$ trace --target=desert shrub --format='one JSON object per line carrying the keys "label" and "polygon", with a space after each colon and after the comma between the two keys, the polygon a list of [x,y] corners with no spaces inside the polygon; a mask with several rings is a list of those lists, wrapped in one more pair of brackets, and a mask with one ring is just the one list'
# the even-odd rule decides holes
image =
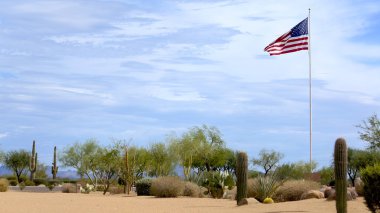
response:
{"label": "desert shrub", "polygon": [[221,198],[223,197],[225,182],[226,178],[230,175],[227,173],[228,174],[221,172],[206,172],[205,174],[204,172],[204,177],[202,185],[208,189],[208,193],[214,198]]}
{"label": "desert shrub", "polygon": [[136,192],[138,196],[151,195],[150,193],[150,189],[152,184],[152,180],[150,179],[145,178],[137,181],[136,182]]}
{"label": "desert shrub", "polygon": [[22,182],[18,184],[21,191],[25,188],[25,184],[26,183]]}
{"label": "desert shrub", "polygon": [[183,194],[184,196],[195,197],[201,197],[202,195],[202,193],[200,188],[197,184],[190,182],[185,182],[185,184]]}
{"label": "desert shrub", "polygon": [[263,202],[265,198],[272,198],[274,195],[276,191],[282,184],[282,182],[274,175],[270,176],[259,176],[256,180],[253,185],[253,190],[256,194],[255,198],[260,202]]}
{"label": "desert shrub", "polygon": [[1,178],[0,181],[0,192],[6,192],[8,190],[9,182],[7,179],[3,178]]}
{"label": "desert shrub", "polygon": [[183,181],[178,177],[173,176],[170,176],[166,177],[160,177],[154,180],[153,181],[151,187],[151,194],[157,197],[177,197],[181,195],[182,195],[185,185]]}
{"label": "desert shrub", "polygon": [[61,180],[62,183],[66,183],[77,184],[78,182],[78,180],[77,180],[66,178],[62,179]]}
{"label": "desert shrub", "polygon": [[37,186],[41,185],[41,184],[46,186],[47,185],[47,181],[48,180],[44,179],[37,178],[33,180],[34,184]]}
{"label": "desert shrub", "polygon": [[254,185],[257,183],[257,179],[256,178],[254,179],[255,178],[251,178],[247,180],[247,188],[248,186],[247,195],[248,198],[252,198],[256,197],[257,194],[254,189]]}
{"label": "desert shrub", "polygon": [[9,181],[13,180],[17,181],[17,177],[15,176],[6,176],[5,178]]}
{"label": "desert shrub", "polygon": [[24,180],[25,186],[35,186],[35,183],[33,181],[29,180],[25,180],[25,182]]}
{"label": "desert shrub", "polygon": [[373,166],[368,166],[364,169],[361,170],[361,177],[364,184],[363,191],[364,189],[364,196],[368,210],[369,208],[371,212],[380,212],[380,163],[378,163]]}
{"label": "desert shrub", "polygon": [[29,179],[26,175],[21,175],[19,180],[20,184],[21,182],[25,182],[26,180],[30,180]]}
{"label": "desert shrub", "polygon": [[108,190],[110,194],[123,194],[124,192],[124,187],[122,186],[110,186],[110,188]]}
{"label": "desert shrub", "polygon": [[97,185],[95,191],[102,191],[102,193],[105,189],[105,185]]}
{"label": "desert shrub", "polygon": [[316,182],[312,181],[302,180],[293,180],[285,182],[282,186],[281,185],[278,189],[273,198],[277,202],[293,201],[300,200],[303,193],[304,193],[310,190],[319,190],[320,186],[320,184]]}
{"label": "desert shrub", "polygon": [[18,183],[17,180],[9,180],[9,184],[12,186],[17,186]]}
{"label": "desert shrub", "polygon": [[62,186],[62,192],[65,193],[77,193],[76,186],[75,184],[68,183],[64,183]]}

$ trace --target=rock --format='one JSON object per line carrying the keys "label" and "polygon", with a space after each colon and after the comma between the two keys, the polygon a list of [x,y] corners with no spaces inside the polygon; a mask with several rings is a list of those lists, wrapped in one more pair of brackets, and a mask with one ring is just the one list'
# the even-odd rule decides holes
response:
{"label": "rock", "polygon": [[331,198],[329,197],[333,194],[335,194],[335,189],[333,189],[330,187],[329,187],[325,189],[324,193],[324,197],[327,198]]}
{"label": "rock", "polygon": [[357,192],[358,196],[363,196],[364,194],[364,184],[362,180],[359,178],[361,177],[355,179],[355,191]]}
{"label": "rock", "polygon": [[246,199],[249,205],[250,204],[256,204],[261,203],[259,201],[254,198],[248,198]]}
{"label": "rock", "polygon": [[314,198],[319,199],[324,198],[324,193],[321,192],[316,190],[310,190],[306,192],[301,195],[301,200]]}
{"label": "rock", "polygon": [[[357,193],[352,189],[354,188],[347,188],[347,201],[350,201],[356,199],[357,195]],[[330,200],[335,200],[336,198],[336,193],[334,189],[333,191],[329,196],[328,198],[327,196],[327,200],[332,201]]]}

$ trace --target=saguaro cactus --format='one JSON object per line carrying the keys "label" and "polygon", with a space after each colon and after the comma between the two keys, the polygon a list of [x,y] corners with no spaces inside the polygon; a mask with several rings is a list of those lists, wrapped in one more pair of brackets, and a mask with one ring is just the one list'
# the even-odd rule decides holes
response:
{"label": "saguaro cactus", "polygon": [[32,152],[30,159],[29,166],[30,176],[30,180],[33,181],[34,179],[37,166],[37,153],[35,151],[35,141],[33,141]]}
{"label": "saguaro cactus", "polygon": [[58,168],[56,164],[56,145],[54,148],[54,156],[52,165],[51,169],[52,167],[52,173],[53,179],[56,179],[56,175],[58,171]]}
{"label": "saguaro cactus", "polygon": [[347,147],[345,139],[341,138],[338,138],[335,143],[334,154],[334,167],[335,177],[336,199],[336,207],[337,213],[346,213],[347,211],[347,180],[346,176],[347,172]]}
{"label": "saguaro cactus", "polygon": [[237,179],[236,186],[237,184],[237,193],[236,197],[238,206],[247,204],[247,199],[246,201],[247,195],[247,183],[248,163],[248,158],[246,153],[244,152],[239,152],[237,155],[236,175]]}
{"label": "saguaro cactus", "polygon": [[128,148],[126,148],[125,151],[125,176],[124,174],[125,179],[124,192],[125,193],[129,194],[130,190],[130,184],[128,179],[129,173],[128,155]]}

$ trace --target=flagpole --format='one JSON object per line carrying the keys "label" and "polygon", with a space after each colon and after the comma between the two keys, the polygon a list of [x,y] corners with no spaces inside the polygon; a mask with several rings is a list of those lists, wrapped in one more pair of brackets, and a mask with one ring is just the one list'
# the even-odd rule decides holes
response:
{"label": "flagpole", "polygon": [[309,117],[309,129],[310,133],[309,137],[310,147],[310,171],[312,174],[312,86],[311,63],[311,40],[310,21],[310,9],[309,7],[308,22],[308,47],[309,65]]}

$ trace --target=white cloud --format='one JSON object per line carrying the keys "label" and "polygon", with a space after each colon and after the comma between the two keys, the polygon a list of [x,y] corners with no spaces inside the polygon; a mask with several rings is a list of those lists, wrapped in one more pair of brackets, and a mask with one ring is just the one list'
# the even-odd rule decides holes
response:
{"label": "white cloud", "polygon": [[0,131],[0,139],[4,138],[8,136],[8,133],[1,133]]}

